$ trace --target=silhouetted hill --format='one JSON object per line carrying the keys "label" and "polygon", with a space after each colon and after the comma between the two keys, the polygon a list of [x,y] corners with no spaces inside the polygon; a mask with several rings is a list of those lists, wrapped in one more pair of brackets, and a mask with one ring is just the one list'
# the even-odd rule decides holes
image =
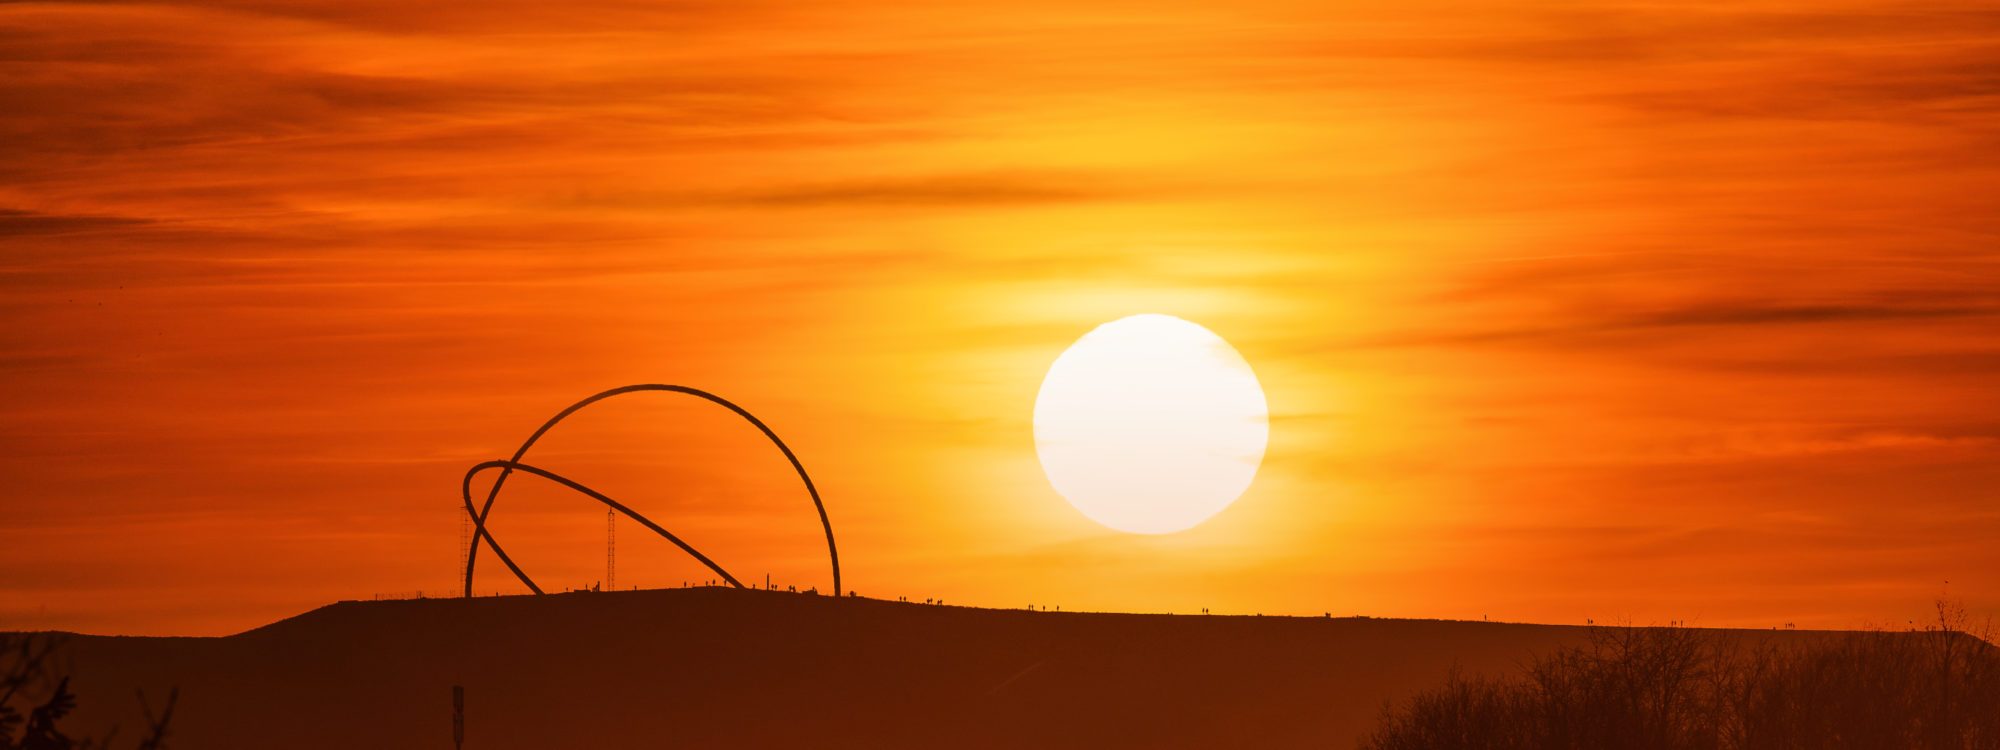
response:
{"label": "silhouetted hill", "polygon": [[[67,728],[99,735],[112,724],[139,726],[135,688],[157,696],[178,684],[182,702],[172,729],[176,748],[450,748],[451,685],[467,687],[467,748],[1094,746],[1291,746],[1352,747],[1390,701],[1439,682],[1455,663],[1470,672],[1508,673],[1533,654],[1583,640],[1582,627],[1443,621],[1028,612],[978,609],[717,588],[340,603],[234,636],[218,638],[71,637],[67,660],[83,705]],[[1804,636],[1763,631],[1703,631],[1755,638]]]}

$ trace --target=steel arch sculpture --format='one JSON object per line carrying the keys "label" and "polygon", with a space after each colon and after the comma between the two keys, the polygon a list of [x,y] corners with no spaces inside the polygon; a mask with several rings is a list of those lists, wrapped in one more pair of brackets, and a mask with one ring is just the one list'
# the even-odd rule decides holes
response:
{"label": "steel arch sculpture", "polygon": [[[797,456],[770,427],[742,407],[717,395],[693,387],[665,384],[637,384],[606,390],[572,404],[549,419],[525,440],[510,459],[483,462],[469,469],[462,481],[462,493],[465,509],[474,524],[474,534],[467,554],[463,596],[471,597],[480,542],[484,541],[519,580],[537,594],[545,593],[511,558],[485,527],[490,513],[507,479],[516,471],[537,475],[588,496],[635,520],[674,544],[717,573],[730,584],[740,588],[745,586],[716,563],[656,523],[605,495],[558,474],[521,462],[528,451],[551,429],[567,417],[592,404],[623,394],[639,392],[664,392],[690,395],[725,407],[757,428],[783,453],[803,482],[817,510],[826,537],[835,595],[842,593],[837,547],[828,514],[816,487]],[[499,473],[481,506],[474,508],[470,482],[481,472],[498,469]]]}

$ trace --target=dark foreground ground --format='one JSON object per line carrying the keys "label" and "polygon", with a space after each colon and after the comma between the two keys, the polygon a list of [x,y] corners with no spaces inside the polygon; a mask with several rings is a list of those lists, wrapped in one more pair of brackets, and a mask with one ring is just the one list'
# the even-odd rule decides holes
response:
{"label": "dark foreground ground", "polygon": [[[771,592],[703,588],[488,598],[338,603],[249,632],[219,639],[70,636],[64,661],[82,705],[62,726],[73,736],[101,736],[115,724],[130,743],[142,724],[134,690],[144,689],[155,704],[175,685],[182,698],[170,731],[174,748],[452,748],[451,686],[467,689],[465,748],[778,747],[1348,747],[1373,726],[1384,704],[1440,682],[1455,663],[1468,672],[1511,673],[1532,655],[1584,640],[1581,627],[1442,621],[1057,613],[973,609]],[[1811,637],[1766,631],[1702,631],[1751,639]]]}

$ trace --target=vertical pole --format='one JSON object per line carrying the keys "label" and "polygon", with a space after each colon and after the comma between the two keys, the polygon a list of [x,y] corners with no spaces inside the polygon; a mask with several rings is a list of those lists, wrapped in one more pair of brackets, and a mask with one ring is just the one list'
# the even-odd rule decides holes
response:
{"label": "vertical pole", "polygon": [[460,685],[453,685],[453,734],[455,746],[458,750],[463,750],[464,734],[464,687]]}
{"label": "vertical pole", "polygon": [[607,508],[607,569],[604,588],[608,591],[616,590],[615,577],[615,527],[616,515],[614,510]]}

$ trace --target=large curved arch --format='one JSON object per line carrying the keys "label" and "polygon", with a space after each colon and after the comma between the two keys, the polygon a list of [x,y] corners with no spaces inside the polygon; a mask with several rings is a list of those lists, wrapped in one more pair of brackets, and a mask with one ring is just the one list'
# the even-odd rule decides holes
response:
{"label": "large curved arch", "polygon": [[[505,482],[516,468],[528,469],[521,461],[538,440],[564,419],[590,405],[623,394],[641,392],[667,392],[694,396],[727,408],[757,428],[783,453],[803,482],[816,508],[826,538],[835,594],[843,592],[834,535],[826,509],[814,483],[796,455],[771,428],[744,408],[715,394],[694,387],[666,384],[636,384],[610,389],[585,398],[558,412],[531,434],[508,460],[503,462],[486,462],[501,470],[482,506],[476,509],[471,506],[469,487],[471,476],[481,470],[477,467],[467,475],[465,488],[467,510],[474,524],[474,534],[468,551],[464,579],[464,596],[471,596],[479,546],[483,540],[518,578],[538,595],[544,592],[511,559],[486,528],[486,521]],[[532,472],[566,484],[608,503],[609,498],[537,469]],[[649,527],[677,542],[676,538],[648,522]],[[719,572],[721,568],[701,557]],[[693,549],[682,544],[682,548],[693,554]]]}
{"label": "large curved arch", "polygon": [[[462,481],[462,498],[468,512],[472,512],[471,485],[474,477],[487,470],[521,471],[556,482],[592,498],[638,522],[674,544],[719,575],[730,584],[743,588],[744,584],[708,557],[677,536],[636,511],[589,487],[563,476],[539,467],[514,461],[492,460],[475,465],[465,475]],[[509,566],[526,581],[525,575],[508,560]],[[528,582],[539,593],[539,588]]]}

